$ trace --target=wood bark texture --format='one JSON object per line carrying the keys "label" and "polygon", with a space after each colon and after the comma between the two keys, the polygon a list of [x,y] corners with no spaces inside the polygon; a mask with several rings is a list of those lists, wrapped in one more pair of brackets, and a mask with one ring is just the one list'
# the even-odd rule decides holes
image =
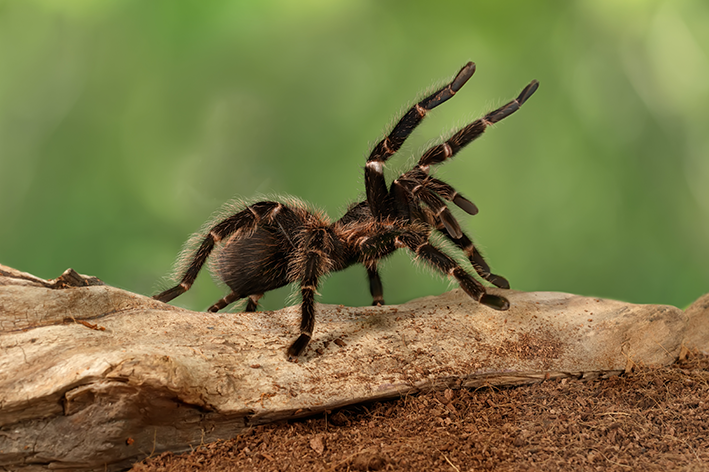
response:
{"label": "wood bark texture", "polygon": [[[297,305],[272,312],[242,313],[206,313],[189,311],[106,285],[96,278],[82,276],[70,269],[57,279],[49,281],[0,265],[0,467],[9,470],[37,469],[118,470],[153,453],[187,450],[204,442],[233,437],[252,425],[319,413],[360,402],[391,398],[432,389],[511,385],[564,377],[587,379],[616,375],[638,364],[670,364],[682,350],[690,322],[687,312],[671,306],[633,304],[561,293],[490,290],[508,297],[512,308],[502,313],[476,303],[459,290],[394,306],[356,308],[319,304],[314,339],[297,363],[287,362],[286,347],[297,337],[300,317]],[[708,349],[707,299],[695,311],[693,347]]]}

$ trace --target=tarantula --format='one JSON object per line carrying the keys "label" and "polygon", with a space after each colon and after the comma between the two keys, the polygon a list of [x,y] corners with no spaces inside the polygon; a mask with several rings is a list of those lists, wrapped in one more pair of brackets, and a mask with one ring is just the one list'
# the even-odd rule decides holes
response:
{"label": "tarantula", "polygon": [[499,288],[509,288],[508,280],[492,273],[489,266],[451,213],[445,201],[451,202],[470,215],[476,215],[478,208],[448,184],[429,175],[430,166],[444,162],[484,132],[486,128],[517,111],[539,87],[536,79],[525,87],[517,98],[460,129],[444,142],[428,149],[413,168],[401,175],[388,187],[383,174],[384,163],[397,151],[429,111],[451,98],[475,73],[475,64],[469,61],[450,83],[412,106],[385,137],[371,151],[364,168],[366,200],[353,204],[341,218],[333,223],[324,213],[312,210],[298,200],[263,201],[242,207],[228,217],[218,220],[192,238],[201,241],[196,250],[182,252],[183,268],[179,284],[153,297],[158,300],[168,302],[188,290],[212,252],[218,249],[210,268],[232,291],[208,309],[213,313],[240,299],[248,298],[246,311],[256,311],[259,298],[266,292],[295,282],[299,283],[302,297],[300,335],[287,350],[290,360],[296,360],[312,339],[315,317],[315,297],[320,277],[358,263],[366,268],[374,305],[384,305],[382,284],[378,270],[378,262],[400,248],[405,248],[437,270],[455,278],[463,290],[477,302],[497,310],[508,310],[509,302],[503,297],[486,293],[485,287],[445,253],[428,241],[432,232],[437,231],[463,251],[480,277]]}

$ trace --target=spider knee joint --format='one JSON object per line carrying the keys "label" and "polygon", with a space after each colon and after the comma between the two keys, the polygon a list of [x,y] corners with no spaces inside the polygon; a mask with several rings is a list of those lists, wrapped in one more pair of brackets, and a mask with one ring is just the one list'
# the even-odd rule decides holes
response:
{"label": "spider knee joint", "polygon": [[[423,107],[417,103],[415,106],[416,110],[419,115],[419,116],[423,118],[427,113],[427,110]],[[453,94],[455,93],[454,91]]]}
{"label": "spider knee joint", "polygon": [[366,163],[366,167],[379,174],[383,174],[383,166],[382,162],[374,160],[373,161],[369,161]]}
{"label": "spider knee joint", "polygon": [[222,236],[213,230],[209,233],[210,236],[214,241],[216,243],[220,242],[222,240]]}

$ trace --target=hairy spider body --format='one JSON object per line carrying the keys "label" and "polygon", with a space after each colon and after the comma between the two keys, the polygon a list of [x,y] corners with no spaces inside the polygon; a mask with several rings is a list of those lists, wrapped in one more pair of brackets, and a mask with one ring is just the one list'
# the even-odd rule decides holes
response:
{"label": "hairy spider body", "polygon": [[212,252],[210,268],[232,291],[210,307],[208,311],[215,312],[240,299],[247,298],[246,311],[255,311],[259,300],[264,293],[291,283],[299,283],[301,296],[301,334],[287,350],[292,360],[302,353],[312,337],[315,317],[315,296],[321,276],[361,263],[366,268],[374,305],[384,305],[382,285],[378,270],[378,262],[400,248],[408,249],[414,256],[440,272],[454,278],[469,296],[482,304],[497,310],[508,310],[509,302],[503,297],[486,293],[484,286],[429,240],[431,233],[437,231],[463,251],[479,276],[497,287],[510,288],[507,279],[493,273],[469,237],[464,234],[444,201],[449,201],[471,215],[478,213],[478,208],[448,184],[429,175],[430,166],[444,162],[484,132],[487,127],[514,113],[537,90],[538,82],[533,81],[513,100],[459,130],[444,142],[427,150],[414,167],[397,178],[388,186],[384,178],[383,167],[430,110],[452,97],[475,72],[475,64],[467,63],[450,83],[412,106],[385,137],[372,150],[365,166],[366,200],[353,204],[339,220],[332,223],[324,213],[313,210],[298,200],[264,201],[242,206],[207,227],[206,231],[192,237],[200,243],[195,249],[184,252],[179,284],[155,296],[157,300],[167,302],[188,290]]}

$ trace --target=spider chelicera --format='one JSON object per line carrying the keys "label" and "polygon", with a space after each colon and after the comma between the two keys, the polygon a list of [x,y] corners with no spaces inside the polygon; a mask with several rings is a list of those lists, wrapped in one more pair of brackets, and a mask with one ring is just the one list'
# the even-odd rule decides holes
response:
{"label": "spider chelicera", "polygon": [[366,269],[374,305],[384,305],[383,290],[378,268],[378,262],[400,248],[406,248],[416,257],[442,273],[455,278],[463,290],[477,302],[497,310],[507,310],[510,304],[506,298],[486,293],[485,287],[444,252],[429,241],[432,232],[438,232],[463,251],[480,277],[499,288],[509,288],[508,280],[492,273],[489,266],[449,210],[446,201],[451,202],[472,216],[478,212],[477,207],[448,184],[429,175],[430,166],[444,162],[482,134],[486,128],[516,112],[539,87],[536,79],[525,87],[517,98],[457,131],[446,141],[427,150],[412,169],[402,174],[388,186],[383,175],[384,164],[397,151],[429,111],[451,98],[475,72],[475,64],[469,61],[450,83],[412,106],[397,123],[388,135],[375,146],[368,157],[365,168],[366,200],[353,204],[339,220],[332,222],[322,211],[315,211],[299,200],[263,201],[234,208],[230,215],[212,222],[205,231],[193,236],[194,245],[188,244],[180,259],[179,284],[153,297],[166,303],[188,290],[212,252],[216,251],[209,267],[232,291],[208,309],[213,313],[240,299],[248,298],[245,311],[255,311],[259,300],[265,292],[293,283],[299,283],[302,298],[300,335],[288,348],[289,359],[294,360],[301,354],[312,338],[315,318],[315,296],[320,278],[331,272],[342,270],[354,264],[362,264]]}

